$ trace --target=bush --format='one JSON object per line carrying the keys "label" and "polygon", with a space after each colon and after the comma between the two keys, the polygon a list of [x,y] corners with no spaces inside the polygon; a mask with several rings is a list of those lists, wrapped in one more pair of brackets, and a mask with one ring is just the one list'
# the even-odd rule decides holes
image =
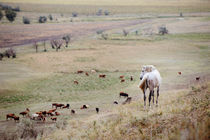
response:
{"label": "bush", "polygon": [[164,34],[168,34],[168,31],[166,27],[165,26],[161,26],[160,28],[159,26],[159,34],[164,35]]}
{"label": "bush", "polygon": [[74,12],[72,14],[73,17],[77,17],[78,15],[78,13]]}
{"label": "bush", "polygon": [[96,32],[97,34],[101,34],[105,31],[101,30],[97,30]]}
{"label": "bush", "polygon": [[126,36],[129,34],[129,31],[128,31],[124,29],[123,30],[123,35]]}
{"label": "bush", "polygon": [[104,40],[107,40],[108,38],[108,34],[106,34],[102,33],[101,36]]}
{"label": "bush", "polygon": [[30,24],[30,20],[26,17],[23,17],[23,23],[26,24]]}
{"label": "bush", "polygon": [[12,58],[16,58],[16,52],[11,48],[6,50],[5,49],[4,56],[5,56],[9,58],[12,57]]}
{"label": "bush", "polygon": [[101,16],[102,14],[102,8],[101,10],[100,8],[96,14],[97,16]]}
{"label": "bush", "polygon": [[44,16],[40,16],[39,19],[39,23],[45,23],[47,20],[48,19]]}
{"label": "bush", "polygon": [[0,11],[0,21],[3,17],[3,14],[1,10]]}
{"label": "bush", "polygon": [[108,16],[110,13],[108,10],[105,10],[104,13],[104,15]]}
{"label": "bush", "polygon": [[6,18],[11,22],[13,22],[14,21],[16,17],[16,13],[10,9],[9,9],[5,11]]}
{"label": "bush", "polygon": [[47,17],[52,21],[53,19],[53,18],[51,14]]}

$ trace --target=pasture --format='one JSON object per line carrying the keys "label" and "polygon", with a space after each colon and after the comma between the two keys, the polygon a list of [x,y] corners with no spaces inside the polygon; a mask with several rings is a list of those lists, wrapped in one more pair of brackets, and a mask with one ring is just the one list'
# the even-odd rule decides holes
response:
{"label": "pasture", "polygon": [[[4,17],[0,22],[0,53],[11,47],[17,52],[17,58],[4,58],[0,62],[0,135],[4,138],[11,138],[21,133],[15,128],[23,130],[24,124],[29,124],[39,131],[37,139],[122,139],[148,139],[152,138],[157,139],[194,139],[199,138],[204,139],[208,138],[209,111],[210,45],[210,26],[208,1],[193,0],[195,1],[184,0],[181,5],[179,1],[153,0],[149,3],[143,0],[139,1],[133,0],[129,4],[124,0],[118,5],[118,1],[102,1],[98,4],[95,0],[81,1],[46,1],[2,0],[2,2],[20,7],[23,11],[19,12],[15,22],[9,23]],[[163,80],[160,90],[159,103],[158,107],[153,106],[144,110],[143,103],[143,94],[138,87],[141,66],[147,64],[155,65],[160,72]],[[31,120],[20,116],[20,122],[16,124],[13,120],[5,121],[6,114],[13,113],[18,114],[29,107],[31,113],[52,109],[52,103],[70,104],[70,109],[56,109],[60,114],[56,122],[47,117],[45,122]],[[68,34],[73,35],[68,48],[63,46],[57,51],[51,47],[50,39],[59,39]],[[38,16],[51,14],[57,19],[41,24],[37,22]],[[127,92],[132,99],[130,104],[122,105],[126,98],[118,96],[120,92]],[[101,7],[110,11],[110,15],[98,16],[94,15]],[[163,35],[158,34],[158,28],[164,24],[170,33]],[[31,24],[25,26],[22,22],[22,17],[26,15],[31,18]],[[96,34],[100,30],[108,36],[105,40],[101,34]],[[88,109],[83,110],[79,108],[85,104],[90,105]],[[72,17],[71,12],[79,12],[79,17]],[[38,42],[38,51],[37,53],[33,43]],[[121,82],[120,76],[124,75],[125,82]],[[105,74],[106,78],[99,78],[99,74]],[[128,36],[123,35],[123,30],[128,31]],[[100,108],[99,114],[96,113],[95,108]],[[71,114],[71,109],[76,110],[75,114]],[[85,71],[78,75],[78,70]],[[183,11],[183,17],[178,16]],[[112,104],[116,100],[119,104]],[[94,7],[87,11],[88,7]],[[133,82],[129,79],[133,76]],[[84,72],[88,72],[88,77]]]}

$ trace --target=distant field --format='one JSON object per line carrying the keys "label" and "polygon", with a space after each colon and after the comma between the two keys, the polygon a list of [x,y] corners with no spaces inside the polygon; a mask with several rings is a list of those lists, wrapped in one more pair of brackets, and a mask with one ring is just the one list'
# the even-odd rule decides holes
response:
{"label": "distant field", "polygon": [[104,1],[90,0],[84,1],[82,0],[78,1],[76,0],[72,1],[64,0],[60,1],[58,0],[54,0],[50,1],[50,0],[45,1],[39,0],[38,1],[32,0],[2,0],[1,2],[5,3],[9,3],[11,5],[16,6],[18,5],[24,11],[32,12],[36,12],[41,13],[39,12],[52,13],[67,13],[78,12],[79,14],[83,14],[85,15],[90,14],[94,14],[100,9],[104,10],[108,10],[111,14],[115,14],[142,13],[169,13],[190,12],[205,12],[210,11],[210,1],[194,0],[185,0],[181,1],[177,0],[170,1],[170,0],[129,0],[130,1],[124,0],[107,0],[109,1],[103,0]]}

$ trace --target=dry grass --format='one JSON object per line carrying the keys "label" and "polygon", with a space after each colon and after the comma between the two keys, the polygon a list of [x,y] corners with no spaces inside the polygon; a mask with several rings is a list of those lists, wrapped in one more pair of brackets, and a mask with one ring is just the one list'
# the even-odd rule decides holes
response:
{"label": "dry grass", "polygon": [[153,106],[151,109],[143,110],[143,105],[142,100],[133,102],[128,105],[120,106],[112,110],[108,113],[105,113],[100,115],[96,115],[87,119],[84,121],[78,121],[76,120],[70,121],[68,127],[63,131],[58,131],[52,135],[45,138],[47,139],[56,138],[87,139],[123,139],[127,140],[132,139],[196,139],[198,138],[202,140],[208,139],[209,135],[209,108],[210,104],[209,99],[210,85],[209,83],[201,86],[196,86],[193,90],[185,91],[164,93],[159,100],[160,102],[158,107]]}

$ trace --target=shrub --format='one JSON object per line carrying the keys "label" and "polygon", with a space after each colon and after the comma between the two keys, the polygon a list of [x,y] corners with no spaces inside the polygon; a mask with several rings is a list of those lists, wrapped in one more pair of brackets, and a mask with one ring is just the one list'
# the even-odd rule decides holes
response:
{"label": "shrub", "polygon": [[3,14],[1,10],[0,11],[0,21],[3,17]]}
{"label": "shrub", "polygon": [[97,16],[101,16],[102,14],[102,9],[99,9],[96,14]]}
{"label": "shrub", "polygon": [[16,17],[16,13],[10,9],[9,9],[5,11],[6,18],[11,22],[13,22],[14,21]]}
{"label": "shrub", "polygon": [[165,26],[161,26],[160,28],[159,26],[159,34],[164,35],[164,34],[168,34],[168,31],[166,27]]}
{"label": "shrub", "polygon": [[23,17],[23,23],[26,24],[30,24],[30,22],[29,18],[25,17]]}
{"label": "shrub", "polygon": [[123,35],[126,36],[129,34],[129,31],[128,31],[124,29],[123,30]]}
{"label": "shrub", "polygon": [[16,8],[12,8],[13,11],[20,12],[20,8],[18,7],[14,7]]}
{"label": "shrub", "polygon": [[12,57],[12,58],[16,58],[16,52],[11,48],[6,50],[5,49],[4,56],[5,56],[9,58]]}
{"label": "shrub", "polygon": [[67,35],[62,38],[65,42],[66,46],[67,48],[70,41],[71,37],[68,35]]}
{"label": "shrub", "polygon": [[97,30],[96,32],[97,34],[101,34],[105,31],[101,30]]}
{"label": "shrub", "polygon": [[110,13],[108,10],[105,10],[104,13],[104,15],[108,16]]}
{"label": "shrub", "polygon": [[78,13],[74,12],[72,14],[73,17],[77,17],[78,15]]}
{"label": "shrub", "polygon": [[53,18],[51,14],[47,17],[52,21],[53,19]]}
{"label": "shrub", "polygon": [[48,19],[44,16],[40,16],[39,19],[39,23],[45,23],[47,20]]}
{"label": "shrub", "polygon": [[108,34],[106,34],[102,33],[101,36],[104,40],[107,40],[108,38]]}

